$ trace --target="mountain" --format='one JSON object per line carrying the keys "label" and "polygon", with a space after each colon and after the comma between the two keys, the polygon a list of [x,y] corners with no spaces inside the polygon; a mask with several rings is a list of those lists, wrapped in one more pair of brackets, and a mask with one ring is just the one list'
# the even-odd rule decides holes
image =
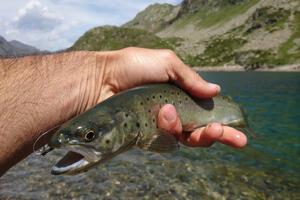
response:
{"label": "mountain", "polygon": [[162,39],[154,34],[141,29],[125,28],[118,27],[114,26],[104,26],[100,27],[96,27],[86,32],[83,36],[78,39],[75,43],[69,50],[90,50],[94,51],[99,50],[113,50],[120,49],[125,47],[132,46],[151,48],[166,48],[173,49],[169,41],[165,39]]}
{"label": "mountain", "polygon": [[137,16],[131,21],[123,25],[123,27],[137,28],[140,29],[146,30],[152,32],[157,32],[161,30],[167,26],[177,17],[179,12],[181,8],[181,6],[175,6],[168,4],[153,4],[148,7],[142,12],[137,14]]}
{"label": "mountain", "polygon": [[0,37],[0,56],[8,56],[12,54],[14,47],[1,36]]}
{"label": "mountain", "polygon": [[[159,4],[151,5],[143,11],[137,14],[134,19],[120,27],[114,27],[118,32],[112,31],[112,36],[101,31],[96,32],[92,35],[87,33],[78,40],[72,48],[74,50],[78,49],[82,50],[87,46],[92,47],[95,40],[103,39],[96,47],[97,49],[89,48],[88,50],[116,49],[128,46],[138,46],[152,48],[171,48],[187,63],[192,66],[215,66],[227,64],[239,64],[245,66],[246,69],[255,69],[263,66],[268,67],[273,67],[281,65],[300,63],[300,0],[184,0],[179,5]],[[147,38],[154,38],[157,42],[153,43]],[[105,49],[101,43],[105,44]],[[96,29],[103,29],[99,27]]]}
{"label": "mountain", "polygon": [[0,56],[7,57],[13,57],[29,55],[36,54],[40,52],[37,48],[34,47],[23,43],[15,40],[11,41],[7,41],[6,39],[1,36],[0,37]]}

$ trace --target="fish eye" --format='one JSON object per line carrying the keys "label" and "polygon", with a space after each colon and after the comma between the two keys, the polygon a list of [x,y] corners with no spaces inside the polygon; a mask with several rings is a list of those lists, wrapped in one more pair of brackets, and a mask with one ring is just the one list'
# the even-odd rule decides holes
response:
{"label": "fish eye", "polygon": [[89,142],[93,140],[94,139],[96,135],[95,136],[95,132],[90,130],[91,131],[86,132],[84,135],[84,137],[85,141]]}

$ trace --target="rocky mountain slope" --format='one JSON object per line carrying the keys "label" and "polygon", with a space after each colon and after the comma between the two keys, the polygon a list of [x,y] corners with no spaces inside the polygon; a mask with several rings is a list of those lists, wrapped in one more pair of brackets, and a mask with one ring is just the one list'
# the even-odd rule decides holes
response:
{"label": "rocky mountain slope", "polygon": [[77,41],[71,49],[75,50],[79,49],[96,50],[118,49],[128,46],[138,46],[152,48],[170,48],[176,51],[184,61],[193,66],[214,66],[228,64],[239,64],[244,66],[248,69],[255,69],[263,66],[272,67],[280,65],[289,64],[300,63],[300,0],[185,0],[180,4],[176,6],[165,4],[155,4],[150,6],[140,13],[131,21],[125,24],[121,27],[101,27],[89,31]]}
{"label": "rocky mountain slope", "polygon": [[11,41],[7,41],[6,39],[1,36],[0,37],[0,56],[5,57],[13,57],[29,55],[36,54],[40,52],[37,48],[34,47],[23,43],[15,40]]}

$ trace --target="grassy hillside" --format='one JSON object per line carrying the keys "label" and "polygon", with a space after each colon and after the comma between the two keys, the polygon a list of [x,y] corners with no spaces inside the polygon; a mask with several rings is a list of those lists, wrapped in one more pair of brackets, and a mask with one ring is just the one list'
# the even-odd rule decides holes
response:
{"label": "grassy hillside", "polygon": [[[221,36],[217,36],[209,40],[203,53],[193,56],[187,56],[186,61],[191,64],[203,66],[210,65],[210,66],[226,64],[227,63],[244,65],[248,69],[255,69],[263,66],[266,67],[273,67],[288,64],[292,64],[300,62],[300,47],[299,43],[300,35],[299,36],[300,29],[299,12],[291,13],[291,11],[280,8],[269,7],[265,7],[256,10],[248,19],[246,23],[232,30]],[[268,42],[274,33],[287,33],[283,30],[287,30],[290,35],[285,41],[273,41],[274,43],[278,42],[277,47],[269,48],[264,48],[265,42]],[[255,42],[250,40],[258,34],[263,34],[266,36]],[[242,48],[251,42],[254,44],[248,48]]]}
{"label": "grassy hillside", "polygon": [[111,26],[106,26],[102,27],[99,27],[92,29],[84,34],[82,37],[81,36],[69,50],[94,50],[92,51],[101,50],[114,50],[123,48],[131,46],[143,47],[148,48],[164,48],[173,49],[171,43],[166,40],[162,39],[155,35],[146,31],[140,29],[128,28],[123,28]]}
{"label": "grassy hillside", "polygon": [[197,8],[194,8],[194,12],[189,12],[189,10],[185,11],[186,14],[182,15],[181,17],[174,21],[174,26],[177,28],[182,28],[191,24],[195,24],[199,28],[207,28],[213,26],[217,24],[221,24],[228,21],[242,13],[246,11],[258,2],[258,0],[247,0],[233,1],[229,1],[223,0],[225,1],[210,1],[206,4],[202,5],[198,2]]}
{"label": "grassy hillside", "polygon": [[299,62],[300,60],[300,11],[297,11],[293,16],[294,19],[292,25],[291,23],[292,29],[292,34],[287,41],[282,44],[279,48],[278,51],[277,60],[278,64],[292,63]]}
{"label": "grassy hillside", "polygon": [[132,46],[151,48],[167,48],[172,49],[188,64],[192,66],[215,66],[227,64],[239,64],[250,70],[262,67],[275,67],[280,65],[300,63],[300,2],[295,0],[185,0],[182,3],[176,6],[165,4],[155,4],[150,6],[140,13],[131,21],[120,27],[114,27],[108,26],[95,28],[85,33],[71,48],[73,50],[112,50]]}

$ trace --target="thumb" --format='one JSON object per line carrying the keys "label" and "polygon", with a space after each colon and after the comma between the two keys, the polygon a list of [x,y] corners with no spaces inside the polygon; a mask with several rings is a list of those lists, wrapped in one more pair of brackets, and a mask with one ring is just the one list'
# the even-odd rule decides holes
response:
{"label": "thumb", "polygon": [[157,124],[159,129],[161,129],[169,133],[174,134],[178,139],[179,137],[179,135],[182,131],[182,126],[179,118],[175,108],[174,106],[170,104],[165,104],[160,110],[158,116]]}

